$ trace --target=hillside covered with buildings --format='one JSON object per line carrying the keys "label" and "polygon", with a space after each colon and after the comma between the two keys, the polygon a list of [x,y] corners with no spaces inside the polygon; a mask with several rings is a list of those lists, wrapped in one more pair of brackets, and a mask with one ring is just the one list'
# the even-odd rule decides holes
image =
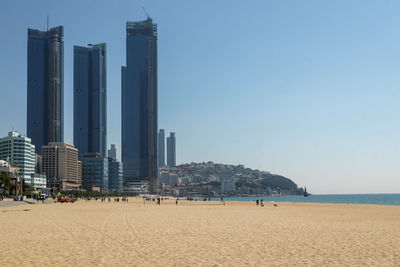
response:
{"label": "hillside covered with buildings", "polygon": [[161,168],[160,173],[159,181],[163,194],[179,196],[221,196],[239,196],[262,195],[294,195],[303,194],[303,189],[298,187],[291,179],[278,175],[272,174],[266,171],[255,170],[246,168],[242,165],[229,165],[210,162],[205,162],[201,163],[192,163],[184,164],[171,168]]}

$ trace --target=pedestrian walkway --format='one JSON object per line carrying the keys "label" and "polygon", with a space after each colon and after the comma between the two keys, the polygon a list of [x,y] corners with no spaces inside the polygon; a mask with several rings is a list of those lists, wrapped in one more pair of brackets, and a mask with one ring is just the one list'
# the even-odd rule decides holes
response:
{"label": "pedestrian walkway", "polygon": [[26,204],[28,204],[23,201],[14,201],[11,199],[5,199],[2,201],[0,201],[0,207],[17,206]]}

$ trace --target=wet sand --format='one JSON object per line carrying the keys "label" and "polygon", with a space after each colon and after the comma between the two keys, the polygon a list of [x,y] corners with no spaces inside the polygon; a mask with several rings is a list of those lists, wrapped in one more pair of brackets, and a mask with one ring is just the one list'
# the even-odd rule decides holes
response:
{"label": "wet sand", "polygon": [[26,205],[10,207],[0,207],[0,266],[48,266],[52,265],[69,266],[241,266],[400,266],[400,206],[356,205],[293,203],[281,203],[275,209],[271,203],[267,203],[263,208],[252,203],[238,202],[226,202],[225,207],[219,202],[190,202],[182,201],[176,206],[174,201],[163,202],[160,207],[153,202],[143,205],[143,200],[131,198],[128,203],[124,202],[79,201],[73,204],[67,203]]}

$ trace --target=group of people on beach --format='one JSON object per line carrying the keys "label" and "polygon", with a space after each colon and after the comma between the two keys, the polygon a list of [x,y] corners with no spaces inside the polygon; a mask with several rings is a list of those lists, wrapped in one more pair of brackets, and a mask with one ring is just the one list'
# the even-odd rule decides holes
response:
{"label": "group of people on beach", "polygon": [[157,205],[161,205],[161,202],[164,202],[164,199],[167,200],[167,198],[161,197],[156,197],[158,198],[152,197],[143,197],[143,204],[145,204],[145,202],[149,202],[150,201],[155,202],[155,200]]}
{"label": "group of people on beach", "polygon": [[[92,200],[98,201],[100,198],[101,202],[106,202],[107,199],[109,203],[110,201],[111,203],[111,197],[105,198],[107,197],[100,197],[102,198],[96,197],[86,197],[85,200],[86,202],[90,202]],[[128,198],[124,197],[114,197],[114,202],[120,202],[120,200],[123,201],[128,202]]]}
{"label": "group of people on beach", "polygon": [[[150,197],[146,196],[148,197],[143,197],[143,206],[144,204],[145,206],[146,202],[156,202],[157,205],[161,205],[162,202],[165,202],[163,201],[171,198],[163,197]],[[197,201],[197,199],[195,199],[192,197],[187,197],[186,200],[189,201]],[[211,201],[211,197],[206,197],[201,200],[205,201]],[[175,203],[177,206],[180,198],[176,198]],[[225,202],[223,197],[221,197],[221,201],[225,206]]]}
{"label": "group of people on beach", "polygon": [[[256,204],[257,206],[260,205],[262,207],[264,207],[264,204],[263,199],[259,200],[259,199],[256,200]],[[274,203],[274,207],[278,207],[278,205],[275,201]]]}

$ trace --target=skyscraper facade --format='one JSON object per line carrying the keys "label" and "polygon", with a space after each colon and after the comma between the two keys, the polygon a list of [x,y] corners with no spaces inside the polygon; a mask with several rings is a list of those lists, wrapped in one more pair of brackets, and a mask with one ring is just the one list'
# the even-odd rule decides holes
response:
{"label": "skyscraper facade", "polygon": [[80,158],[87,153],[98,153],[106,158],[106,152],[107,146],[106,142],[107,136],[107,80],[106,51],[106,43],[96,44],[88,47],[74,46],[74,146],[78,149]]}
{"label": "skyscraper facade", "polygon": [[116,159],[117,157],[116,145],[115,144],[111,144],[111,146],[109,150],[108,151],[108,156],[109,158],[113,158]]}
{"label": "skyscraper facade", "polygon": [[167,165],[170,167],[175,167],[176,165],[176,142],[175,133],[173,132],[171,132],[169,137],[167,137]]}
{"label": "skyscraper facade", "polygon": [[126,27],[126,66],[123,66],[121,71],[122,99],[122,119],[121,123],[122,155],[124,182],[124,186],[129,187],[139,184],[148,183],[150,192],[155,193],[158,173],[157,150],[157,133],[158,129],[157,98],[157,25],[153,23],[151,17],[146,20],[137,22],[127,22]]}
{"label": "skyscraper facade", "polygon": [[158,161],[159,167],[161,167],[165,166],[165,131],[164,129],[160,129],[158,135]]}
{"label": "skyscraper facade", "polygon": [[63,84],[64,78],[64,57],[63,26],[59,26],[46,31],[41,31],[28,28],[27,70],[27,135],[35,146],[36,153],[40,154],[42,145],[46,145],[50,142],[62,142],[64,138],[64,88]]}

